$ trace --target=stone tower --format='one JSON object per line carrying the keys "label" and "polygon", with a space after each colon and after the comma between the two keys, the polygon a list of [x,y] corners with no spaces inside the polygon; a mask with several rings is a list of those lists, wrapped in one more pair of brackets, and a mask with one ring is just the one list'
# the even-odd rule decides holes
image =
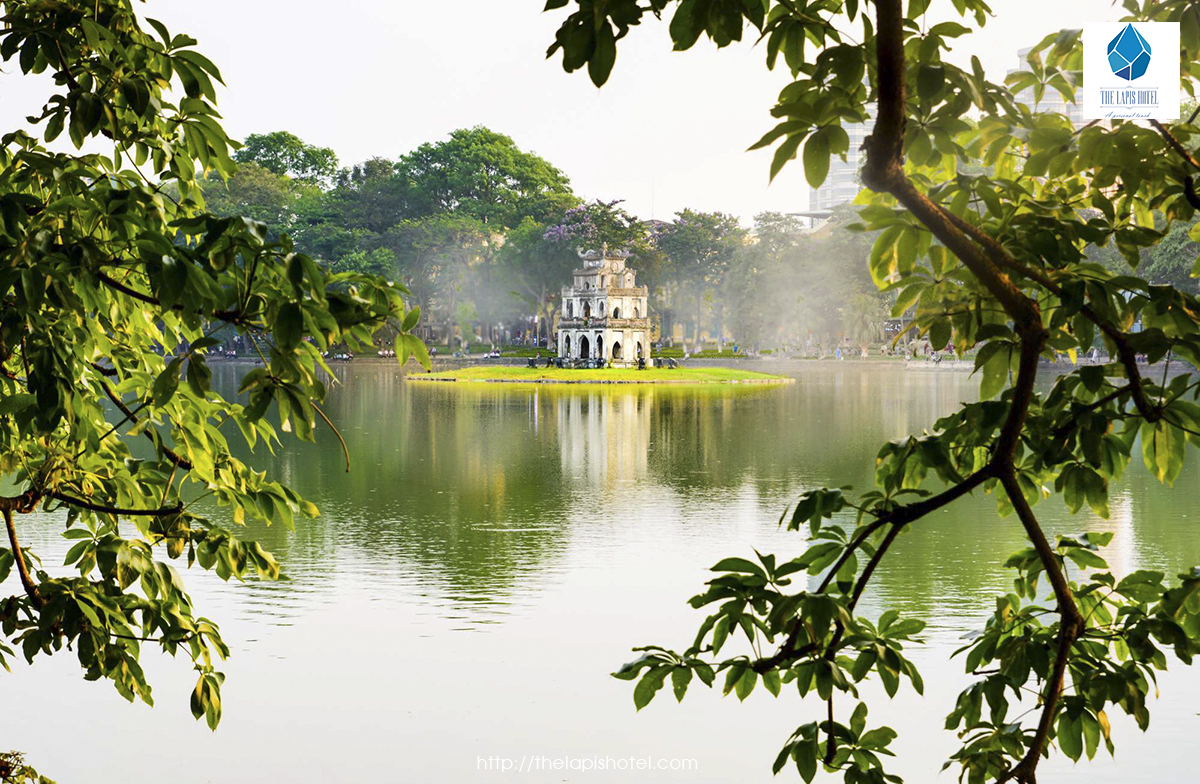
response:
{"label": "stone tower", "polygon": [[648,287],[635,285],[635,272],[625,266],[629,253],[609,251],[606,244],[600,250],[578,251],[583,267],[573,272],[573,285],[562,289],[563,308],[558,331],[558,356],[564,358],[602,358],[619,367],[636,366],[639,358],[650,357],[648,303]]}

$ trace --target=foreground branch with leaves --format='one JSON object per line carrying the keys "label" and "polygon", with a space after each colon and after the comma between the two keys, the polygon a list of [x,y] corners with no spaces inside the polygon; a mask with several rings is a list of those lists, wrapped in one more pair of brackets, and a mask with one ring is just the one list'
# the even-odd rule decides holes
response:
{"label": "foreground branch with leaves", "polygon": [[[389,320],[400,329],[396,353],[428,361],[423,344],[411,334],[420,312],[404,307],[404,290],[374,276],[332,273],[293,249],[287,237],[269,241],[264,225],[240,218],[218,218],[206,213],[197,182],[209,174],[227,176],[236,168],[214,104],[219,72],[186,35],[172,34],[159,21],[139,19],[130,0],[0,1],[0,56],[28,75],[50,73],[55,90],[31,124],[48,145],[65,132],[70,144],[51,149],[23,130],[0,137],[0,504],[7,546],[0,546],[0,583],[15,569],[21,592],[0,600],[0,665],[18,648],[27,660],[69,649],[89,680],[106,678],[129,700],[153,701],[138,658],[144,642],[190,658],[198,674],[190,709],[215,729],[221,717],[219,661],[229,654],[215,623],[197,614],[175,564],[198,565],[222,578],[277,577],[280,569],[268,551],[235,532],[249,518],[290,527],[296,515],[317,515],[316,506],[232,456],[230,438],[274,449],[280,429],[312,441],[325,395],[322,352],[337,344],[364,348]],[[228,400],[212,388],[206,353],[225,332],[237,332],[254,346],[262,363],[242,380],[243,403]],[[49,570],[24,541],[24,516],[58,511],[65,522],[66,569]]]}
{"label": "foreground branch with leaves", "polygon": [[[1174,223],[1194,218],[1195,116],[1170,128],[1117,121],[1074,128],[1065,116],[1032,112],[1013,97],[1019,89],[1057,90],[1074,101],[1081,61],[1080,30],[1056,32],[1031,51],[1029,70],[1010,74],[1007,86],[989,82],[977,57],[968,71],[943,61],[942,53],[972,28],[953,21],[929,23],[929,2],[833,0],[577,0],[550,49],[569,72],[585,66],[596,85],[605,83],[615,63],[616,43],[644,20],[673,8],[669,29],[677,49],[689,49],[704,34],[722,48],[751,32],[765,48],[770,69],[781,55],[793,77],[772,113],[781,121],[754,148],[777,143],[772,178],[802,149],[805,174],[814,188],[825,179],[831,155],[847,153],[845,122],[865,122],[867,103],[877,103],[877,122],[865,145],[861,228],[881,231],[867,263],[879,289],[897,293],[894,312],[938,348],[976,349],[981,396],[921,434],[882,446],[876,458],[875,488],[852,498],[844,489],[811,489],[792,507],[788,530],[807,530],[809,549],[785,563],[773,555],[723,559],[693,608],[716,606],[684,652],[653,646],[615,675],[636,682],[634,704],[643,708],[669,679],[680,700],[694,677],[745,698],[759,682],[777,696],[785,683],[826,703],[818,718],[792,732],[774,765],[776,773],[791,760],[806,782],[822,767],[850,783],[898,781],[881,763],[897,733],[889,727],[868,728],[857,685],[874,674],[891,696],[905,679],[920,693],[923,680],[903,652],[925,626],[890,609],[874,622],[855,611],[872,577],[900,534],[933,512],[978,489],[996,496],[1000,517],[1015,514],[1030,544],[1005,564],[1016,572],[1013,591],[997,599],[995,613],[963,654],[974,684],[961,693],[945,725],[964,740],[950,761],[968,782],[1035,782],[1038,763],[1056,748],[1074,760],[1113,745],[1107,710],[1117,707],[1148,727],[1147,699],[1169,651],[1186,664],[1200,649],[1200,567],[1171,580],[1158,571],[1113,575],[1098,551],[1112,535],[1089,533],[1048,539],[1033,508],[1057,493],[1071,510],[1107,516],[1109,485],[1124,471],[1139,440],[1146,468],[1168,485],[1180,474],[1187,441],[1200,446],[1200,385],[1190,373],[1144,378],[1137,357],[1200,367],[1200,301],[1193,295],[1087,262],[1086,247],[1113,244],[1135,269],[1141,249],[1157,245]],[[1129,20],[1181,23],[1186,90],[1200,74],[1200,3],[1126,1]],[[1034,391],[1042,356],[1088,352],[1099,341],[1114,361],[1061,375],[1045,395]],[[952,0],[958,15],[982,28],[991,10],[980,0]],[[1024,692],[1037,695],[1028,717],[1012,715]],[[745,637],[745,654],[721,655],[737,637]],[[793,579],[822,576],[815,588],[796,590]],[[568,6],[568,0],[549,0],[547,10]],[[960,173],[963,163],[984,173]]]}

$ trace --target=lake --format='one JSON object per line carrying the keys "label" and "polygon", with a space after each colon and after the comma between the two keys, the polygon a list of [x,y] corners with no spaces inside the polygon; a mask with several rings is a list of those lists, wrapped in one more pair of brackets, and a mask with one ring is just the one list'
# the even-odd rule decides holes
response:
{"label": "lake", "polygon": [[[778,700],[760,687],[743,704],[695,684],[681,706],[665,688],[645,710],[634,712],[631,684],[608,677],[644,643],[685,649],[703,616],[686,605],[720,557],[774,551],[784,560],[804,551],[804,535],[778,529],[781,510],[802,490],[824,484],[868,487],[880,443],[921,429],[976,395],[976,381],[964,373],[845,363],[792,365],[796,383],[775,387],[669,387],[416,384],[407,382],[393,365],[365,362],[337,366],[327,411],[344,433],[354,459],[351,473],[328,431],[314,445],[289,442],[277,458],[255,457],[256,463],[318,503],[324,516],[287,530],[251,529],[280,558],[288,581],[226,584],[197,570],[184,573],[200,613],[218,620],[234,655],[225,665],[224,719],[215,734],[191,718],[187,699],[195,680],[186,659],[172,660],[148,645],[142,654],[158,707],[126,704],[108,683],[86,683],[69,651],[1,676],[4,705],[0,749],[21,748],[41,771],[64,784],[123,784],[133,761],[155,782],[472,782],[801,781],[792,768],[773,780],[770,765],[794,727],[822,716],[823,704],[786,686]],[[913,526],[882,564],[861,606],[870,617],[891,606],[929,622],[924,645],[911,651],[926,680],[925,698],[905,686],[893,701],[871,686],[872,724],[890,723],[901,733],[890,770],[913,782],[957,780],[957,769],[937,773],[956,740],[941,724],[966,681],[961,660],[948,658],[1012,579],[999,565],[1025,541],[1016,518],[998,519],[990,496],[961,500]],[[1069,515],[1058,498],[1035,508],[1052,531],[1103,530],[1116,534],[1104,554],[1118,574],[1146,567],[1176,572],[1200,562],[1195,471],[1187,468],[1172,492],[1159,487],[1136,459],[1113,496],[1111,520]],[[1193,777],[1190,744],[1199,726],[1200,673],[1171,664],[1145,736],[1113,709],[1117,756],[1075,766],[1058,757],[1040,770],[1044,782],[1181,781]],[[689,771],[501,771],[492,757],[694,760]],[[63,562],[57,519],[26,518],[24,536],[52,567]],[[215,366],[217,388],[231,393],[244,366]]]}

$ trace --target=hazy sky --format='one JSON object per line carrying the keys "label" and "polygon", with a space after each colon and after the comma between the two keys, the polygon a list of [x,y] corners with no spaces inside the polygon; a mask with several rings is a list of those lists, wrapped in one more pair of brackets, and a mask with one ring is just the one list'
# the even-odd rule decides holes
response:
{"label": "hazy sky", "polygon": [[[746,220],[763,210],[794,211],[807,207],[807,188],[797,161],[768,187],[769,151],[743,152],[774,123],[768,112],[787,77],[786,70],[766,71],[763,48],[746,44],[719,51],[704,41],[690,52],[672,53],[664,22],[637,27],[619,48],[614,73],[603,90],[594,88],[583,71],[567,75],[558,60],[543,57],[564,10],[542,14],[543,0],[341,0],[337,2],[253,0],[149,0],[145,13],[199,40],[199,48],[218,64],[226,78],[219,105],[231,136],[285,129],[314,144],[333,147],[344,165],[378,155],[393,158],[428,140],[440,139],[455,128],[482,124],[512,136],[521,147],[541,154],[568,174],[577,193],[587,198],[625,199],[627,208],[644,217],[668,218],[682,207],[731,212]],[[964,61],[976,53],[994,80],[1016,65],[1016,50],[1057,29],[1120,17],[1108,0],[992,0],[996,15],[984,31],[959,40],[953,59]],[[12,64],[0,78],[0,128],[7,129],[40,107],[46,87],[22,78]]]}

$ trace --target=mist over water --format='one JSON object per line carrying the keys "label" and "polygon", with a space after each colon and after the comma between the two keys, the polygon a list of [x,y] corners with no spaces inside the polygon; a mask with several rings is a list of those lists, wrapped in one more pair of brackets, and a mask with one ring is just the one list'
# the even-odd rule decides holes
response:
{"label": "mist over water", "polygon": [[[144,658],[158,707],[126,704],[108,684],[83,682],[69,651],[3,676],[2,747],[23,749],[42,771],[64,783],[117,784],[132,753],[171,782],[479,782],[518,778],[479,766],[486,756],[695,758],[698,771],[535,772],[518,777],[532,782],[688,781],[719,782],[800,781],[791,770],[773,780],[769,766],[789,733],[824,710],[815,697],[803,700],[788,686],[777,700],[760,687],[743,704],[694,685],[681,707],[665,689],[645,710],[635,713],[629,684],[608,677],[641,644],[686,648],[703,616],[686,606],[720,557],[774,551],[788,559],[804,550],[804,534],[779,530],[779,514],[800,491],[819,485],[870,486],[875,452],[883,441],[917,431],[976,395],[976,381],[965,374],[867,365],[791,364],[796,383],[780,387],[580,387],[412,384],[390,363],[339,364],[327,411],[343,431],[354,459],[350,474],[331,435],[253,459],[321,506],[322,518],[298,522],[296,531],[256,527],[252,533],[280,558],[288,581],[225,584],[197,570],[184,573],[201,613],[219,621],[230,648],[222,725],[215,734],[192,720],[186,703],[195,678],[186,663],[147,649]],[[900,733],[893,770],[912,782],[956,781],[955,770],[936,775],[955,739],[940,727],[965,679],[961,660],[948,658],[1010,584],[1000,563],[1024,541],[1015,519],[998,519],[993,499],[979,494],[914,525],[883,563],[863,603],[869,617],[890,606],[929,622],[925,645],[913,651],[928,687],[922,700],[905,684],[894,701],[868,686],[872,725],[890,722]],[[1053,533],[1100,529],[1116,534],[1104,553],[1117,575],[1145,567],[1175,572],[1200,562],[1195,474],[1186,469],[1173,490],[1161,489],[1136,459],[1113,494],[1111,520],[1069,515],[1059,500],[1036,507]],[[1183,781],[1191,778],[1184,755],[1198,727],[1199,673],[1172,664],[1152,709],[1148,736],[1114,715],[1118,759],[1077,765],[1057,759],[1041,772],[1047,782]],[[53,572],[66,551],[58,522],[43,516],[25,535]],[[78,743],[69,757],[46,727],[63,716],[68,705]],[[244,366],[215,366],[216,388],[232,395]]]}

